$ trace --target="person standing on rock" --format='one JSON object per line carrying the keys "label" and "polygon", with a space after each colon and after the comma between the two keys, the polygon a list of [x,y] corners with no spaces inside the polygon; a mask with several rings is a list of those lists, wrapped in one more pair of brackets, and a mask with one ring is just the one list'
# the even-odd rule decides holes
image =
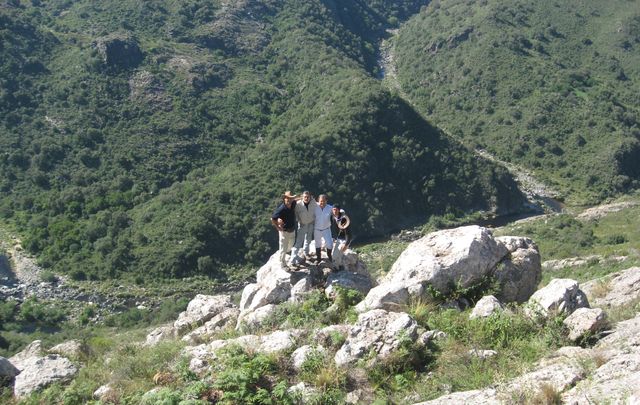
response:
{"label": "person standing on rock", "polygon": [[[286,256],[287,252],[292,249],[295,239],[296,217],[295,212],[295,208],[297,204],[296,195],[292,195],[290,191],[286,191],[282,196],[283,201],[275,210],[271,218],[271,223],[279,231],[279,250],[280,264],[284,270],[290,270],[289,263],[287,263]],[[290,264],[293,259],[294,255],[291,255]]]}
{"label": "person standing on rock", "polygon": [[292,250],[293,263],[299,260],[298,255],[304,254],[306,258],[309,258],[310,243],[313,239],[314,234],[315,212],[315,208],[316,204],[309,191],[304,191],[302,194],[301,201],[298,201],[295,208],[296,219],[298,223],[295,242],[294,246]]}
{"label": "person standing on rock", "polygon": [[332,206],[327,204],[327,194],[321,194],[315,207],[314,237],[316,249],[316,262],[320,264],[321,258],[321,251],[324,246],[326,248],[329,261],[332,261],[332,254],[333,242],[331,232],[331,226]]}
{"label": "person standing on rock", "polygon": [[352,238],[350,218],[346,214],[344,210],[337,204],[332,207],[331,225],[332,235],[335,236],[335,241],[333,249],[333,260],[335,265],[341,268],[343,263],[343,252],[347,249],[351,242]]}

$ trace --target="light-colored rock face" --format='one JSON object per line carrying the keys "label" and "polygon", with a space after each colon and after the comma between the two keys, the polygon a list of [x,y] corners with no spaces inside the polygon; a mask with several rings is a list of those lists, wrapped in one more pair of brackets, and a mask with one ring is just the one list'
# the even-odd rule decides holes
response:
{"label": "light-colored rock face", "polygon": [[471,319],[488,317],[497,312],[503,311],[503,306],[498,300],[498,299],[491,295],[482,298],[477,302],[469,317]]}
{"label": "light-colored rock face", "polygon": [[633,267],[622,271],[617,272],[602,278],[585,283],[581,287],[587,296],[590,302],[593,306],[604,307],[612,307],[624,305],[640,297],[640,267]]}
{"label": "light-colored rock face", "polygon": [[113,387],[112,387],[108,384],[107,384],[100,387],[94,391],[93,396],[94,399],[104,402],[109,402],[109,400],[113,398],[117,398],[117,393]]}
{"label": "light-colored rock face", "polygon": [[501,403],[497,398],[497,393],[495,389],[487,389],[485,390],[476,390],[452,393],[433,400],[417,403],[414,405],[446,405],[457,404],[492,405]]}
{"label": "light-colored rock face", "polygon": [[357,322],[350,330],[345,342],[335,355],[334,360],[340,367],[354,362],[373,352],[380,358],[385,358],[400,347],[402,339],[409,339],[414,343],[418,336],[418,326],[415,320],[405,313],[388,312],[380,309],[375,309],[359,315]]}
{"label": "light-colored rock face", "polygon": [[65,342],[61,343],[49,349],[48,352],[54,354],[59,354],[65,357],[72,358],[77,358],[82,355],[86,353],[86,346],[77,340],[72,340]]}
{"label": "light-colored rock face", "polygon": [[563,321],[563,323],[569,331],[568,339],[576,341],[586,336],[595,334],[598,331],[604,328],[607,324],[607,317],[605,312],[599,308],[578,308]]}
{"label": "light-colored rock face", "polygon": [[27,346],[20,352],[8,359],[14,366],[20,370],[23,370],[25,361],[34,358],[39,358],[43,356],[42,342],[39,340],[35,340]]}
{"label": "light-colored rock face", "polygon": [[291,274],[283,269],[280,264],[278,253],[272,255],[268,262],[258,270],[256,275],[257,283],[248,285],[243,291],[240,307],[241,311],[252,311],[262,306],[270,304],[278,304],[287,301],[291,294],[292,283]]}
{"label": "light-colored rock face", "polygon": [[179,334],[183,333],[187,330],[194,326],[203,324],[226,309],[236,306],[232,303],[230,295],[219,295],[213,296],[198,294],[188,305],[186,311],[182,312],[174,323],[174,326]]}
{"label": "light-colored rock face", "polygon": [[157,328],[152,331],[147,335],[145,343],[146,346],[154,346],[161,342],[161,341],[173,339],[177,337],[178,333],[177,329],[172,325],[166,325]]}
{"label": "light-colored rock face", "polygon": [[39,358],[33,357],[26,360],[23,364],[24,367],[19,375],[15,379],[14,392],[15,396],[19,398],[24,397],[35,391],[42,389],[55,382],[62,382],[69,381],[77,373],[78,369],[67,359],[54,354]]}
{"label": "light-colored rock face", "polygon": [[1,356],[0,357],[0,387],[3,381],[7,380],[11,380],[17,375],[18,375],[20,371],[7,359]]}
{"label": "light-colored rock face", "polygon": [[273,304],[269,304],[258,308],[254,311],[248,312],[243,313],[238,319],[236,327],[237,330],[243,330],[248,329],[249,331],[258,328],[263,322],[266,319],[273,314],[277,310],[277,306]]}
{"label": "light-colored rock face", "polygon": [[216,351],[221,349],[230,345],[237,345],[249,351],[269,354],[289,350],[295,347],[297,342],[303,335],[304,331],[297,329],[275,331],[269,334],[260,336],[252,335],[245,335],[237,338],[224,340],[215,340],[205,344],[201,344],[197,346],[189,346],[184,349],[182,353],[187,357],[191,357],[190,364],[190,370],[199,373],[206,371],[212,361],[216,359]]}
{"label": "light-colored rock face", "polygon": [[335,295],[335,291],[336,287],[340,287],[355,290],[366,296],[373,286],[373,281],[369,275],[347,271],[342,271],[335,273],[331,273],[326,280],[325,289],[325,294],[332,299]]}
{"label": "light-colored rock face", "polygon": [[230,307],[224,309],[209,320],[202,326],[183,336],[182,340],[190,344],[197,344],[202,343],[211,335],[227,327],[235,326],[241,311],[235,307]]}
{"label": "light-colored rock face", "polygon": [[500,263],[493,272],[493,275],[500,284],[501,287],[497,297],[503,302],[515,302],[522,303],[528,300],[535,291],[542,277],[540,255],[537,247],[533,241],[528,238],[509,236],[495,238],[497,242],[505,246],[509,252]]}
{"label": "light-colored rock face", "polygon": [[445,295],[453,288],[468,288],[476,285],[489,277],[495,277],[500,283],[502,289],[497,296],[504,302],[525,302],[534,291],[541,277],[540,258],[537,247],[530,239],[518,237],[508,237],[494,238],[488,229],[476,226],[469,226],[454,229],[435,232],[411,243],[394,264],[388,275],[380,280],[380,285],[372,289],[355,309],[360,312],[379,308],[398,311],[412,298],[424,294],[426,285]]}
{"label": "light-colored rock face", "polygon": [[291,361],[294,369],[298,371],[302,370],[303,363],[311,356],[317,356],[326,357],[327,351],[323,346],[319,345],[317,346],[305,345],[300,347],[293,352],[291,356]]}
{"label": "light-colored rock face", "polygon": [[383,283],[400,283],[407,285],[425,282],[429,284],[438,291],[446,294],[454,284],[463,288],[468,287],[478,282],[503,258],[507,251],[503,245],[497,243],[488,229],[475,226],[468,226],[453,229],[434,232],[410,244],[399,257],[383,280]]}
{"label": "light-colored rock face", "polygon": [[577,281],[569,279],[552,279],[549,284],[532,295],[528,302],[529,310],[530,315],[547,317],[554,313],[559,313],[570,314],[578,308],[589,307],[589,304],[586,295],[579,289],[579,285]]}

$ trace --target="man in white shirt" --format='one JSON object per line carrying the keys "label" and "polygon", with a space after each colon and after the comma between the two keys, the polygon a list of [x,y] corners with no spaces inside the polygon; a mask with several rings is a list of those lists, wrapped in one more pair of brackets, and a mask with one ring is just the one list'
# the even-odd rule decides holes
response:
{"label": "man in white shirt", "polygon": [[304,191],[302,194],[302,200],[297,202],[295,209],[296,219],[298,223],[295,242],[291,255],[295,262],[299,260],[297,256],[302,254],[301,250],[303,249],[304,253],[308,258],[309,254],[309,245],[314,236],[315,210],[317,204],[312,199],[309,191]]}
{"label": "man in white shirt", "polygon": [[331,228],[332,206],[327,204],[327,195],[322,194],[318,197],[318,201],[315,207],[314,237],[316,249],[316,261],[318,264],[321,260],[321,251],[323,247],[326,248],[329,261],[332,261],[332,254],[331,254],[333,243],[331,232]]}

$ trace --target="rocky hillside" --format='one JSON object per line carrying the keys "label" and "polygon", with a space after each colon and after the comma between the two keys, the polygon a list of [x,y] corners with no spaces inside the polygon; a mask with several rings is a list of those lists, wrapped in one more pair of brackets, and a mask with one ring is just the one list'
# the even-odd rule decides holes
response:
{"label": "rocky hillside", "polygon": [[30,401],[48,402],[61,395],[67,403],[84,403],[94,400],[104,403],[254,403],[303,404],[395,402],[417,404],[462,402],[487,403],[597,403],[635,400],[638,371],[635,362],[638,329],[637,306],[640,283],[637,266],[585,283],[557,277],[538,289],[543,272],[538,247],[529,237],[495,236],[486,228],[470,226],[432,233],[409,244],[386,275],[374,281],[356,252],[347,250],[340,270],[325,260],[289,272],[281,268],[276,254],[258,272],[256,282],[245,287],[239,303],[227,295],[197,295],[175,321],[150,332],[144,340],[119,336],[119,343],[110,349],[105,341],[70,342],[47,350],[37,341],[9,359],[0,358],[6,388],[2,398],[18,403]]}

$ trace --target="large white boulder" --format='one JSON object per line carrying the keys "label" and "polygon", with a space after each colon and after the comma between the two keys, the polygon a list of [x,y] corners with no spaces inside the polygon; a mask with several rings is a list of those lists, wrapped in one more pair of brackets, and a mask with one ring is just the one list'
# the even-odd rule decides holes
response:
{"label": "large white boulder", "polygon": [[334,359],[337,365],[344,366],[355,362],[372,352],[376,353],[376,357],[382,359],[388,356],[400,347],[404,338],[415,342],[418,336],[418,324],[411,316],[405,313],[391,312],[379,309],[360,314],[356,323],[350,328],[349,333],[345,342],[335,355]]}
{"label": "large white boulder", "polygon": [[537,247],[529,238],[509,237],[494,238],[490,230],[477,226],[467,226],[454,229],[435,232],[411,243],[399,257],[388,274],[380,280],[380,284],[369,292],[363,301],[356,306],[356,311],[363,312],[370,309],[382,308],[389,310],[398,310],[413,297],[424,294],[426,286],[445,296],[454,289],[463,289],[476,286],[490,277],[495,277],[503,287],[498,297],[504,302],[523,302],[533,293],[541,277],[540,260]]}
{"label": "large white boulder", "polygon": [[26,359],[23,363],[23,368],[20,374],[15,377],[14,391],[15,397],[22,398],[38,390],[42,389],[55,382],[66,382],[72,379],[78,371],[77,367],[72,364],[68,359],[54,354],[39,358],[33,357]]}
{"label": "large white boulder", "polygon": [[348,271],[338,271],[340,272],[331,273],[327,278],[325,285],[325,294],[331,298],[335,296],[336,292],[336,287],[355,290],[359,292],[364,296],[370,291],[373,286],[373,281],[369,274],[365,274]]}
{"label": "large white boulder", "polygon": [[587,307],[588,309],[589,305],[586,295],[580,289],[577,281],[569,279],[552,279],[548,285],[534,293],[530,298],[528,302],[528,313],[531,315],[540,316],[545,318],[557,313],[570,314],[578,308]]}
{"label": "large white boulder", "polygon": [[195,326],[200,326],[225,310],[235,307],[229,295],[218,295],[214,296],[199,294],[188,304],[186,311],[182,312],[174,323],[174,327],[179,335]]}

